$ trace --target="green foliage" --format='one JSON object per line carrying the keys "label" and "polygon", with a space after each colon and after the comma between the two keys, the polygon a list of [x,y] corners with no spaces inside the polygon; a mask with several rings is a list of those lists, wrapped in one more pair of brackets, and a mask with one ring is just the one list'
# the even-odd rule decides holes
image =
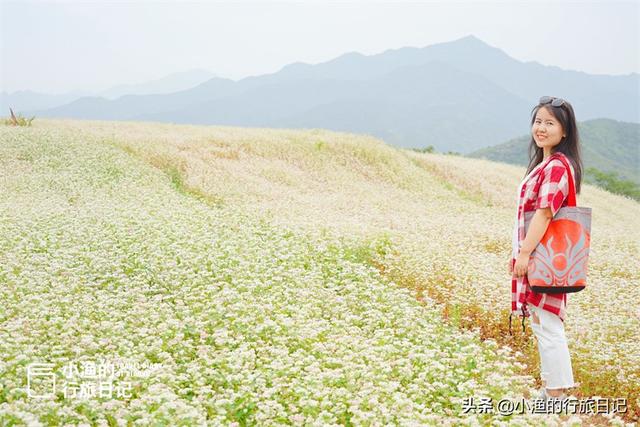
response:
{"label": "green foliage", "polygon": [[105,417],[108,423],[109,427],[117,427],[118,425],[117,421],[114,416],[110,414],[106,414],[106,416]]}
{"label": "green foliage", "polygon": [[412,148],[411,150],[418,152],[425,153],[434,153],[435,151],[435,149],[433,145],[429,145],[429,146],[422,148]]}
{"label": "green foliage", "polygon": [[178,167],[171,165],[164,167],[165,172],[168,176],[174,188],[181,194],[190,195],[214,206],[220,207],[224,203],[221,197],[210,195],[195,187],[188,186],[185,181],[184,174]]}
{"label": "green foliage", "polygon": [[26,127],[31,126],[32,121],[35,119],[35,115],[29,119],[26,118],[19,114],[17,115],[16,116],[10,108],[11,117],[3,119],[3,123],[6,125],[11,126],[24,126]]}
{"label": "green foliage", "polygon": [[242,427],[253,424],[253,415],[257,410],[257,406],[255,402],[250,401],[248,397],[238,397],[233,403],[226,405],[227,407],[228,416]]}
{"label": "green foliage", "polygon": [[186,194],[187,190],[183,179],[182,174],[176,167],[169,167],[167,171],[172,184],[176,190],[182,194]]}
{"label": "green foliage", "polygon": [[341,244],[332,244],[328,246],[330,253],[334,254],[340,258],[351,262],[370,265],[374,265],[376,261],[390,251],[392,246],[391,236],[387,233],[383,233],[378,236],[362,242],[361,244],[350,244],[341,238]]}
{"label": "green foliage", "polygon": [[621,179],[616,172],[602,172],[595,168],[591,167],[586,169],[586,171],[590,179],[592,179],[594,184],[612,193],[624,195],[636,200],[640,201],[640,187],[632,181]]}

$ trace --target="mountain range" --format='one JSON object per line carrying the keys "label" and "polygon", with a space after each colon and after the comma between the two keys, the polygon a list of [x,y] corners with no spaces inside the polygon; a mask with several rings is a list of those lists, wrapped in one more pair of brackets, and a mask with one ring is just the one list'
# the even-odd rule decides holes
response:
{"label": "mountain range", "polygon": [[0,93],[0,111],[5,112],[11,107],[17,114],[26,111],[35,111],[53,108],[70,103],[84,97],[100,97],[113,100],[125,95],[142,95],[170,93],[189,89],[216,76],[209,71],[200,69],[194,69],[188,71],[173,73],[159,79],[135,84],[124,84],[115,86],[105,90],[93,93],[88,91],[76,91],[60,94],[52,94],[40,93],[28,90],[16,91],[11,93],[5,92]]}
{"label": "mountain range", "polygon": [[636,73],[618,76],[596,75],[528,62],[521,62],[471,35],[460,39],[419,48],[406,47],[368,56],[353,52],[319,64],[292,63],[271,74],[248,77],[237,81],[214,77],[192,88],[163,94],[129,94],[113,99],[98,96],[84,97],[54,108],[26,112],[27,116],[92,119],[150,121],[255,127],[320,128],[369,134],[381,138],[392,145],[407,148],[433,146],[439,151],[455,151],[465,154],[496,144],[528,132],[530,111],[541,95],[560,96],[572,102],[579,121],[603,118],[640,123],[639,93],[640,75]]}

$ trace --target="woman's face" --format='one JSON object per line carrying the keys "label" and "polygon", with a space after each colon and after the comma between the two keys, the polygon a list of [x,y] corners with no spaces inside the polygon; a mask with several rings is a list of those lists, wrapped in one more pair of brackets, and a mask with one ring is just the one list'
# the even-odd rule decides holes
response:
{"label": "woman's face", "polygon": [[531,131],[534,140],[538,147],[549,149],[559,144],[565,134],[561,124],[547,109],[546,107],[541,107],[537,111]]}

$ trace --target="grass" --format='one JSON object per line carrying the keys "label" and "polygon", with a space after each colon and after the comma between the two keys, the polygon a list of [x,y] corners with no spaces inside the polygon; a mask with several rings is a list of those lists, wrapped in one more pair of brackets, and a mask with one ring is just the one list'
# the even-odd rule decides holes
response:
{"label": "grass", "polygon": [[12,109],[10,109],[11,116],[8,118],[3,118],[2,121],[4,125],[9,126],[13,126],[30,127],[35,117],[27,118],[21,115],[22,114],[15,115]]}

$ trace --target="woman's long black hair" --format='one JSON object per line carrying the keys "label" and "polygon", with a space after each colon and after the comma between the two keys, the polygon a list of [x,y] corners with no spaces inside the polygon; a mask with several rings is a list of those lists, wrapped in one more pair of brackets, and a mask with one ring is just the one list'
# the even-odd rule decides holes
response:
{"label": "woman's long black hair", "polygon": [[[543,105],[539,104],[533,108],[530,129],[534,125],[536,114],[540,108],[546,108],[548,112],[554,116],[561,124],[565,134],[560,143],[551,149],[551,153],[561,152],[567,156],[573,167],[575,174],[574,178],[576,193],[580,193],[583,166],[582,165],[580,143],[577,125],[573,108],[569,102],[565,100],[561,106],[557,107],[553,106],[549,103]],[[532,134],[528,149],[529,153],[529,165],[525,177],[543,160],[543,148],[537,146]]]}

